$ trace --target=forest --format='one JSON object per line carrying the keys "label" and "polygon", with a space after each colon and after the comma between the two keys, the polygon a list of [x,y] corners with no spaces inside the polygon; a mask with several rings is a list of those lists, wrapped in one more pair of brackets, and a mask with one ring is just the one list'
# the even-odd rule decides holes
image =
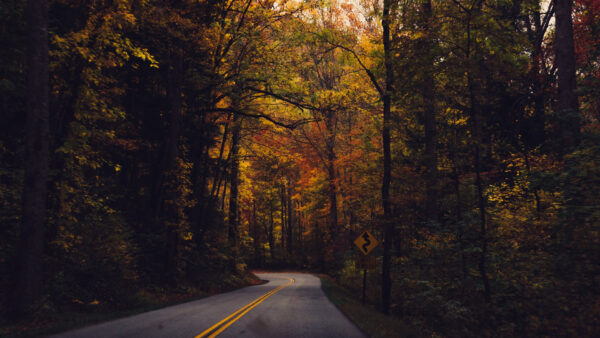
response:
{"label": "forest", "polygon": [[600,51],[600,0],[1,0],[0,13],[0,311],[5,318],[37,317],[94,302],[121,309],[135,304],[140,293],[180,289],[189,284],[201,289],[240,284],[251,269],[289,269],[324,273],[359,294],[363,276],[355,262],[360,253],[352,241],[367,229],[381,242],[371,254],[376,257],[376,268],[368,271],[368,300],[379,310],[413,325],[425,336],[473,337],[494,336],[597,336],[600,332]]}

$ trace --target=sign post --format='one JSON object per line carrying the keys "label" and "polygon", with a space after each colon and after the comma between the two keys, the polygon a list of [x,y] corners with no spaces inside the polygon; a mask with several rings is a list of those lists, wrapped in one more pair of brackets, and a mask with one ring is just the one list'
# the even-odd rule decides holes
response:
{"label": "sign post", "polygon": [[369,231],[364,231],[359,237],[355,239],[354,243],[362,252],[364,256],[357,257],[356,264],[357,268],[363,268],[363,279],[362,298],[362,302],[364,306],[366,298],[366,283],[367,269],[375,269],[375,257],[367,256],[379,243],[375,238]]}
{"label": "sign post", "polygon": [[362,304],[365,305],[366,299],[366,284],[367,270],[368,269],[364,268],[363,273],[363,279],[362,296]]}

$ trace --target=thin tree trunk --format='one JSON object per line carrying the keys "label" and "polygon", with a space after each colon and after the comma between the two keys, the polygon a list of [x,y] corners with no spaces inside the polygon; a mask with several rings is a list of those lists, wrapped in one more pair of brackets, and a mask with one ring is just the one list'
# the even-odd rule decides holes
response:
{"label": "thin tree trunk", "polygon": [[286,239],[285,235],[286,231],[286,214],[287,216],[286,210],[285,185],[283,184],[281,185],[280,194],[280,204],[281,208],[280,212],[281,230],[281,241],[282,253],[285,257],[286,247]]}
{"label": "thin tree trunk", "polygon": [[337,186],[336,179],[337,181],[335,164],[336,156],[334,147],[335,137],[333,129],[334,129],[332,117],[328,117],[327,120],[327,127],[330,134],[327,141],[327,167],[328,191],[329,213],[329,231],[333,241],[334,240],[338,231],[337,227],[338,221],[337,198]]}
{"label": "thin tree trunk", "polygon": [[[200,245],[204,242],[206,212],[209,205],[209,200],[207,196],[208,187],[208,183],[207,183],[210,170],[209,154],[209,146],[202,141],[205,136],[201,134],[200,140],[196,139],[194,147],[199,149],[194,151],[195,156],[194,160],[193,181],[193,193],[196,199],[196,204],[192,210],[192,228],[194,231],[194,237],[196,242]],[[204,117],[203,119],[203,125],[205,122]]]}
{"label": "thin tree trunk", "polygon": [[254,248],[254,266],[257,267],[261,265],[260,258],[260,234],[257,220],[256,209],[256,200],[252,198],[252,217],[250,225],[252,230],[251,232],[253,240]]}
{"label": "thin tree trunk", "polygon": [[477,91],[476,86],[470,75],[468,77],[468,84],[470,93],[471,107],[471,114],[473,121],[473,134],[475,146],[475,156],[474,163],[476,175],[476,184],[480,224],[481,251],[479,263],[478,267],[484,288],[484,298],[487,304],[491,301],[491,292],[489,280],[487,273],[487,243],[488,245],[487,233],[485,203],[485,199],[483,191],[483,184],[481,176],[481,155],[482,133],[482,116],[481,118],[479,103],[477,99]]}
{"label": "thin tree trunk", "polygon": [[234,115],[232,133],[232,144],[230,152],[231,153],[230,172],[230,186],[228,222],[229,224],[229,231],[228,236],[230,247],[232,248],[233,258],[234,262],[237,258],[238,234],[238,196],[239,174],[239,145],[240,137],[241,121],[237,115]]}
{"label": "thin tree trunk", "polygon": [[[541,201],[539,195],[538,190],[535,186],[533,189],[533,193],[536,205],[536,218],[540,220],[541,212]],[[531,169],[527,147],[525,146],[523,151],[524,157],[527,173],[530,177],[531,173]]]}
{"label": "thin tree trunk", "polygon": [[382,21],[385,70],[385,87],[383,95],[383,126],[382,131],[383,153],[383,170],[382,193],[382,201],[384,213],[384,250],[382,264],[382,308],[384,313],[389,314],[391,301],[391,250],[393,238],[393,224],[391,220],[390,186],[391,180],[391,160],[390,137],[391,103],[391,97],[393,81],[393,67],[391,57],[391,47],[390,28],[392,0],[384,0]]}
{"label": "thin tree trunk", "polygon": [[270,222],[268,232],[267,230],[267,235],[270,248],[271,260],[273,264],[275,261],[275,249],[274,244],[275,246],[274,239],[274,224],[273,207],[272,202],[270,202],[269,207],[269,211],[270,219],[269,217]]}
{"label": "thin tree trunk", "polygon": [[460,181],[456,166],[453,169],[454,182],[454,186],[456,199],[456,206],[455,204],[456,212],[456,216],[458,228],[458,234],[459,246],[461,253],[461,265],[462,277],[464,281],[467,276],[466,263],[465,246],[464,235],[464,224],[462,214],[461,202],[460,185]]}
{"label": "thin tree trunk", "polygon": [[[219,199],[222,183],[225,182],[223,186],[224,186],[224,197],[226,188],[227,180],[227,174],[226,176],[227,171],[226,167],[225,167],[221,169],[221,174],[220,172],[217,184],[217,188],[214,196],[211,195],[211,198],[213,198],[217,201],[217,205]],[[227,158],[224,162],[223,166],[230,162],[231,152],[232,151],[230,151]],[[222,206],[221,209],[225,208]],[[222,205],[224,205],[224,201],[223,203]]]}
{"label": "thin tree trunk", "polygon": [[291,256],[293,252],[293,225],[294,221],[293,214],[292,200],[293,190],[291,182],[290,181],[288,188],[287,200],[288,222],[287,231],[288,245],[287,247],[289,255]]}
{"label": "thin tree trunk", "polygon": [[479,264],[479,270],[484,286],[484,298],[488,304],[491,300],[491,290],[488,276],[487,275],[487,243],[488,245],[487,233],[485,203],[485,198],[483,194],[483,185],[480,173],[480,146],[477,144],[475,151],[476,184],[478,195],[478,204],[480,219],[480,230],[482,249]]}
{"label": "thin tree trunk", "polygon": [[[225,125],[224,130],[217,163],[217,167],[211,190],[210,197],[214,197],[218,187],[220,186],[224,170],[223,169],[224,165],[223,164],[223,158],[224,150],[227,139],[229,123]],[[230,156],[228,154],[228,158],[225,162],[229,161]],[[230,114],[228,120],[231,119],[231,114]]]}
{"label": "thin tree trunk", "polygon": [[[167,95],[171,106],[169,113],[169,131],[165,156],[163,161],[162,184],[161,191],[168,191],[168,181],[179,179],[171,172],[177,165],[177,159],[179,155],[178,149],[181,132],[182,97],[183,75],[183,58],[177,54],[172,57],[172,69],[169,69],[167,75]],[[179,271],[178,253],[179,249],[179,229],[171,224],[177,224],[178,212],[177,207],[173,202],[168,205],[164,204],[164,200],[175,200],[180,197],[173,194],[175,192],[169,191],[163,199],[159,195],[159,205],[164,206],[164,210],[159,211],[159,218],[163,226],[166,227],[167,234],[166,243],[166,252],[164,270],[167,282],[174,283]]]}
{"label": "thin tree trunk", "polygon": [[427,220],[437,222],[438,220],[438,189],[437,148],[436,115],[435,94],[434,69],[434,63],[432,51],[433,43],[433,39],[431,25],[432,9],[430,0],[425,0],[422,4],[422,25],[426,35],[423,39],[423,49],[426,59],[424,79],[422,86],[422,94],[424,103],[425,123],[425,131],[426,145],[425,149],[426,169],[426,206]]}
{"label": "thin tree trunk", "polygon": [[533,83],[532,83],[534,99],[534,113],[532,119],[532,124],[530,132],[532,134],[531,138],[532,138],[531,142],[534,147],[542,144],[545,140],[545,101],[544,80],[542,77],[543,50],[542,49],[543,34],[541,25],[539,12],[536,13],[535,24],[536,28],[534,52],[532,55],[532,67],[531,74]]}
{"label": "thin tree trunk", "polygon": [[21,316],[31,312],[33,304],[41,298],[43,290],[43,279],[42,262],[44,246],[44,228],[46,221],[47,187],[49,155],[49,72],[48,41],[48,2],[44,0],[29,0],[27,10],[28,29],[27,82],[28,92],[25,149],[25,175],[24,179],[22,219],[20,238],[17,255],[18,263],[13,305],[15,316]]}
{"label": "thin tree trunk", "polygon": [[[466,25],[467,36],[466,57],[469,67],[467,71],[467,88],[469,92],[470,106],[470,111],[472,123],[472,131],[474,143],[475,153],[474,165],[476,173],[476,184],[479,213],[480,219],[480,236],[482,248],[479,261],[478,267],[484,288],[484,298],[486,303],[491,302],[491,292],[489,280],[486,267],[487,261],[487,233],[485,209],[485,198],[483,194],[483,185],[481,177],[481,148],[483,140],[482,130],[483,124],[481,113],[481,108],[478,99],[480,88],[478,83],[473,78],[472,70],[475,64],[479,66],[479,59],[477,63],[472,63],[471,30],[472,25],[471,18],[472,12],[470,12]],[[478,13],[481,10],[479,2],[474,10]]]}
{"label": "thin tree trunk", "polygon": [[[223,194],[220,199],[220,208],[224,213],[225,211],[225,202],[227,194],[228,179],[226,178],[224,178],[223,190]],[[219,197],[219,195],[220,187],[217,192],[217,197]]]}
{"label": "thin tree trunk", "polygon": [[576,80],[573,29],[572,20],[572,10],[573,0],[555,0],[555,9],[556,27],[555,50],[558,80],[558,103],[557,107],[563,121],[560,125],[561,131],[562,145],[565,152],[579,143],[581,122],[578,113],[578,101],[576,93]]}

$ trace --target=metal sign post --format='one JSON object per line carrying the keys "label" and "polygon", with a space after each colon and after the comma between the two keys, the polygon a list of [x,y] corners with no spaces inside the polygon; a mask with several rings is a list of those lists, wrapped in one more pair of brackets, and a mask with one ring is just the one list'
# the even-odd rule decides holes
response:
{"label": "metal sign post", "polygon": [[366,282],[367,270],[368,269],[364,268],[363,273],[363,280],[362,297],[362,304],[365,305],[366,299]]}

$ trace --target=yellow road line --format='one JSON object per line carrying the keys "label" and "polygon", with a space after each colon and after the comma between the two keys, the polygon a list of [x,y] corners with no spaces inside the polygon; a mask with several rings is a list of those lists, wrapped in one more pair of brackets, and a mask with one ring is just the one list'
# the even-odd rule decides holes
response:
{"label": "yellow road line", "polygon": [[[286,284],[282,285],[275,289],[268,292],[250,303],[239,309],[214,325],[204,331],[194,338],[200,338],[207,337],[212,338],[217,336],[231,325],[238,320],[255,307],[272,295],[284,288],[294,283],[294,279],[290,278],[290,282]],[[214,332],[211,334],[209,333]]]}

